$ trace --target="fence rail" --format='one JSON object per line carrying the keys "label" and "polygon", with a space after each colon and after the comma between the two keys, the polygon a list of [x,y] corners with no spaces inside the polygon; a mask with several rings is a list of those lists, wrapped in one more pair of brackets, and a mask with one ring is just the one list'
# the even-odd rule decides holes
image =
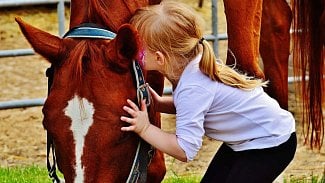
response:
{"label": "fence rail", "polygon": [[56,4],[60,2],[70,2],[70,0],[0,0],[0,8],[9,7],[26,6],[30,5],[34,5],[51,4]]}
{"label": "fence rail", "polygon": [[[36,99],[24,99],[20,100],[4,101],[0,101],[0,110],[3,109],[8,109],[19,108],[28,107],[41,106],[44,104],[45,100],[45,98],[40,98]],[[300,77],[288,77],[288,83],[294,83],[292,82],[302,81],[302,78]],[[163,94],[167,95],[172,94],[172,88],[170,87],[165,87],[163,91]],[[308,78],[310,77],[306,77],[306,80],[310,79]]]}

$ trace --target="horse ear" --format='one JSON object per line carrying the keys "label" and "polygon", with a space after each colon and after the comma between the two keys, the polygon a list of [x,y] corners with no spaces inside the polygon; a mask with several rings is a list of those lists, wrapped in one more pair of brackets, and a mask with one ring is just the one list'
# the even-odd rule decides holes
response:
{"label": "horse ear", "polygon": [[138,54],[140,45],[140,41],[139,36],[136,30],[129,24],[124,24],[119,28],[115,41],[116,51],[118,59],[120,63],[118,64],[128,65],[130,61],[131,60],[136,59]]}
{"label": "horse ear", "polygon": [[26,23],[19,18],[15,18],[16,21],[19,25],[22,32],[37,54],[38,53],[48,59],[51,63],[58,57],[59,53],[60,46],[62,43],[62,39],[56,36],[50,34],[34,27]]}

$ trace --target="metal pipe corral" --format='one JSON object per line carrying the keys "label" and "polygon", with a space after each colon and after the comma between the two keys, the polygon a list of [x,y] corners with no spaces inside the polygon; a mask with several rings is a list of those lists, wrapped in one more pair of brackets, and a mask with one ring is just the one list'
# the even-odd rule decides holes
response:
{"label": "metal pipe corral", "polygon": [[[19,6],[34,5],[51,4],[55,4],[60,2],[61,0],[0,0],[0,8],[5,7],[12,7]],[[70,2],[70,0],[63,0],[65,2]]]}
{"label": "metal pipe corral", "polygon": [[30,99],[20,100],[16,100],[6,101],[0,102],[0,109],[9,109],[18,108],[29,107],[40,106],[44,105],[45,99],[43,98],[40,98],[36,99]]}
{"label": "metal pipe corral", "polygon": [[22,56],[33,55],[35,54],[33,50],[34,49],[16,49],[12,50],[0,50],[0,58],[3,57],[9,57]]}
{"label": "metal pipe corral", "polygon": [[[36,99],[28,99],[20,100],[4,101],[0,102],[0,110],[3,109],[8,109],[19,108],[28,107],[43,106],[45,101],[45,98],[38,98]],[[172,93],[172,88],[170,87],[164,87],[163,94],[166,95],[171,95]],[[302,78],[300,77],[297,78],[293,77],[288,77],[288,83],[292,83],[294,82],[301,81]],[[310,78],[306,78],[307,81]]]}

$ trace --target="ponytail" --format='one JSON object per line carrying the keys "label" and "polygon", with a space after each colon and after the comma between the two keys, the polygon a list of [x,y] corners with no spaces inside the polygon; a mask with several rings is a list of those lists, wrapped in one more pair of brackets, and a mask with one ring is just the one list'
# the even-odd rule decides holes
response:
{"label": "ponytail", "polygon": [[216,58],[214,54],[213,50],[209,43],[206,40],[202,39],[198,42],[203,46],[203,52],[201,60],[199,66],[201,71],[214,81],[218,81],[227,85],[237,88],[248,90],[254,89],[255,87],[262,86],[266,86],[268,82],[263,80],[254,78],[238,72],[232,68],[225,64],[219,59]]}

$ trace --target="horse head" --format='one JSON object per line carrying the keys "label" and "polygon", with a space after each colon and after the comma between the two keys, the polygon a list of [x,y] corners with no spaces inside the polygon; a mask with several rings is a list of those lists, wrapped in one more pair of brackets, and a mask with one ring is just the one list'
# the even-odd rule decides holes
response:
{"label": "horse head", "polygon": [[[128,99],[137,101],[137,91],[132,70],[133,66],[133,60],[137,59],[142,47],[138,34],[130,24],[119,25],[128,18],[122,20],[118,23],[110,25],[117,35],[109,39],[75,38],[62,38],[49,34],[26,23],[20,19],[16,18],[22,32],[35,51],[51,63],[54,72],[53,82],[48,96],[43,107],[43,126],[53,138],[59,170],[63,173],[66,182],[126,182],[131,170],[139,140],[136,134],[119,130],[124,125],[128,125],[120,120],[120,116],[127,115],[122,109]],[[159,182],[163,179],[165,172],[164,158],[162,152],[156,151],[148,170],[148,182]],[[99,25],[107,23],[94,14],[94,19],[84,18],[73,21],[71,25],[93,21]],[[159,127],[160,121],[151,104],[149,117],[153,123],[157,120]],[[72,12],[77,12],[72,1]],[[80,12],[80,17],[88,17]],[[79,12],[83,10],[79,6]],[[128,7],[128,11],[133,8]]]}
{"label": "horse head", "polygon": [[[70,25],[70,29],[71,29],[83,23],[94,23],[114,32],[116,32],[121,25],[128,22],[137,9],[148,5],[159,4],[162,0],[71,0],[71,8]],[[149,71],[148,74],[147,81],[153,89],[155,89],[158,94],[162,95],[163,91],[164,78],[163,75],[156,71]],[[160,122],[160,117],[158,113],[156,119]]]}

